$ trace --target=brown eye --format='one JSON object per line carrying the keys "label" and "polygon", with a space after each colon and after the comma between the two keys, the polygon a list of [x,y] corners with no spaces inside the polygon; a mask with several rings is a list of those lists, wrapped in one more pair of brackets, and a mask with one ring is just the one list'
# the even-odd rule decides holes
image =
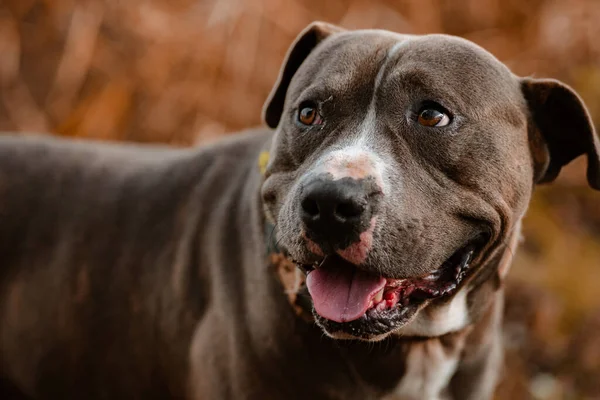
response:
{"label": "brown eye", "polygon": [[318,112],[315,104],[310,102],[302,103],[299,108],[298,121],[305,125],[317,125],[321,123],[321,119]]}
{"label": "brown eye", "polygon": [[448,125],[450,122],[450,118],[447,114],[431,106],[429,106],[424,108],[419,112],[418,119],[419,124],[423,126],[430,127],[442,127]]}

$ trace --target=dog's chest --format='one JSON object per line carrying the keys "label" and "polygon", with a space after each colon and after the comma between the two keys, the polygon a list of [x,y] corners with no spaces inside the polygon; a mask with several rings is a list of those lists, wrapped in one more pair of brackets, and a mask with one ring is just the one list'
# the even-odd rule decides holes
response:
{"label": "dog's chest", "polygon": [[416,342],[412,344],[406,356],[405,374],[391,396],[389,396],[384,400],[442,400],[446,398],[447,387],[457,368],[462,344],[462,340],[449,344],[440,339],[433,339]]}

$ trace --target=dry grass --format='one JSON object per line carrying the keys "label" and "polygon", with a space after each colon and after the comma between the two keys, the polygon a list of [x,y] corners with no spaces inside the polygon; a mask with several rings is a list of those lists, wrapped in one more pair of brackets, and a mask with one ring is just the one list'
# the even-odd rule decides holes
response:
{"label": "dry grass", "polygon": [[[599,0],[401,0],[250,0],[127,0],[3,0],[0,5],[0,130],[52,132],[61,135],[111,140],[152,141],[186,145],[211,140],[229,132],[259,124],[262,104],[274,81],[285,52],[295,35],[312,20],[326,20],[351,28],[384,28],[407,33],[443,32],[463,36],[487,48],[520,75],[552,76],[570,83],[582,94],[596,120],[600,121],[600,11]],[[554,187],[545,188],[538,193],[525,223],[525,242],[513,268],[511,292],[507,313],[509,345],[507,377],[499,392],[499,399],[600,399],[600,388],[596,380],[600,375],[600,302],[596,288],[600,281],[600,198],[585,188],[581,162],[574,165]]]}

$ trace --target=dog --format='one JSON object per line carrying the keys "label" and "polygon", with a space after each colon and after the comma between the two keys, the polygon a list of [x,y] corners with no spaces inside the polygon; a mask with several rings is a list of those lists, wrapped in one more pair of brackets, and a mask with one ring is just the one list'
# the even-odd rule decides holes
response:
{"label": "dog", "polygon": [[559,81],[518,77],[485,50],[466,40],[446,35],[407,36],[380,30],[348,31],[328,23],[314,22],[301,33],[289,51],[276,84],[263,109],[267,128],[258,128],[200,148],[180,149],[148,145],[124,145],[4,135],[0,138],[0,397],[4,399],[473,399],[491,399],[501,369],[503,284],[519,240],[519,228],[536,184],[554,181],[563,166],[579,156],[587,156],[587,178],[591,188],[600,189],[600,146],[584,104],[573,90]]}

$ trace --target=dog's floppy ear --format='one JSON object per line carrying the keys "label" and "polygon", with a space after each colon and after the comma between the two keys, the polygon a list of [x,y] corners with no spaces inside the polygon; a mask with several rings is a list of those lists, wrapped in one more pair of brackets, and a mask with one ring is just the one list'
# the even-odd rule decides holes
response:
{"label": "dog's floppy ear", "polygon": [[288,87],[292,78],[302,63],[315,47],[324,39],[334,33],[343,31],[343,29],[334,25],[323,22],[313,22],[300,33],[289,50],[279,75],[278,80],[266,102],[263,112],[264,119],[268,126],[276,129],[282,114],[286,95]]}
{"label": "dog's floppy ear", "polygon": [[587,178],[590,186],[595,189],[600,190],[600,145],[590,118],[583,102],[573,89],[559,81],[548,79],[542,79],[522,78],[521,83],[521,88],[530,110],[529,131],[529,141],[534,161],[536,183],[543,183],[550,182],[556,179],[562,167],[581,155],[587,155]]}

